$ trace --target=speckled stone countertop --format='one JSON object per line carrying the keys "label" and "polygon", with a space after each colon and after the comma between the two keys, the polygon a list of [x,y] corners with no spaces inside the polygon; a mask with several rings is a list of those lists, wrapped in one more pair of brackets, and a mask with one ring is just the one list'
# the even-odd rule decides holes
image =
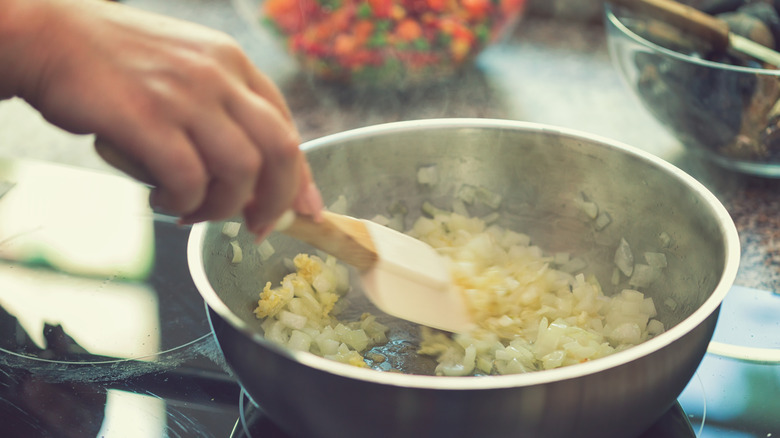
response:
{"label": "speckled stone countertop", "polygon": [[[621,80],[609,59],[603,27],[596,23],[583,23],[558,19],[526,17],[509,38],[481,55],[475,68],[434,86],[400,92],[389,90],[367,92],[316,83],[298,71],[296,65],[267,33],[250,27],[227,0],[125,0],[126,4],[202,23],[233,35],[244,47],[254,62],[278,83],[287,97],[305,140],[353,128],[391,121],[444,117],[487,117],[530,121],[576,129],[618,140],[651,152],[677,165],[707,185],[724,204],[738,227],[742,245],[742,259],[736,283],[743,286],[780,292],[780,181],[750,177],[719,169],[688,156],[677,141],[651,117]],[[106,170],[92,150],[90,137],[71,135],[52,128],[21,101],[0,102],[0,155],[47,160]]]}

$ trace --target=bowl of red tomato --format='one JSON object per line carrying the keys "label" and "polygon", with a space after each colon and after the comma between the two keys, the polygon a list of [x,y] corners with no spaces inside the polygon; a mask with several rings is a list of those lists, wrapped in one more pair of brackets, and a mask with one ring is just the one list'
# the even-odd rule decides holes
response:
{"label": "bowl of red tomato", "polygon": [[447,78],[473,62],[477,55],[511,29],[524,12],[526,0],[233,0],[253,25],[260,26],[278,36],[288,52],[298,60],[303,70],[322,80],[354,84],[383,86],[415,84]]}

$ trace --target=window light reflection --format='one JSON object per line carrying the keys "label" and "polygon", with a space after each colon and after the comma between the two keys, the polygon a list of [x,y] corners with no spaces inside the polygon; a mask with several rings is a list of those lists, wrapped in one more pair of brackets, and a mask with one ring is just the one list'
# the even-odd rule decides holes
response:
{"label": "window light reflection", "polygon": [[116,282],[69,275],[46,269],[32,268],[16,264],[1,264],[0,269],[0,304],[15,317],[31,338],[40,348],[45,348],[43,329],[45,323],[62,325],[65,332],[78,344],[92,354],[118,358],[139,358],[152,355],[159,352],[161,342],[158,299],[156,291],[142,283]]}
{"label": "window light reflection", "polygon": [[165,430],[167,422],[165,401],[155,397],[116,390],[108,390],[104,421],[100,431],[97,436],[101,438],[126,438],[149,437],[160,437],[167,436]]}
{"label": "window light reflection", "polygon": [[154,242],[152,213],[148,205],[148,189],[126,178],[94,171],[78,170],[60,165],[0,162],[0,180],[11,186],[0,199],[0,258],[28,263],[41,264],[74,274],[95,276],[112,275],[118,271],[127,278],[143,278],[152,266],[154,253]]}

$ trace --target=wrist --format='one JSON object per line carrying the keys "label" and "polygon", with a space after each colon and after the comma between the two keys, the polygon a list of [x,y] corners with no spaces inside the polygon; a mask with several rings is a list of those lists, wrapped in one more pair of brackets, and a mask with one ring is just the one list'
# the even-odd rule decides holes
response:
{"label": "wrist", "polygon": [[49,51],[44,37],[50,30],[51,17],[56,13],[55,8],[60,0],[0,0],[0,79],[0,99],[17,96],[25,98],[31,93],[40,74],[44,70]]}

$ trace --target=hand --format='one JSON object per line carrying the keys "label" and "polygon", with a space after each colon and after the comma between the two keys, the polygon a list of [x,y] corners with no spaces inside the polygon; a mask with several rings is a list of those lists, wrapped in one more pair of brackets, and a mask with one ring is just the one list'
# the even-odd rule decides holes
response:
{"label": "hand", "polygon": [[0,0],[0,28],[9,25],[0,35],[0,76],[6,78],[0,86],[0,97],[19,95],[40,111],[48,121],[74,133],[94,133],[121,154],[137,162],[152,176],[157,186],[152,195],[153,205],[180,216],[183,223],[223,219],[243,213],[250,229],[263,236],[283,212],[291,207],[303,214],[318,216],[322,202],[299,145],[299,136],[282,94],[271,80],[254,67],[236,42],[225,34],[204,27],[101,0]]}

